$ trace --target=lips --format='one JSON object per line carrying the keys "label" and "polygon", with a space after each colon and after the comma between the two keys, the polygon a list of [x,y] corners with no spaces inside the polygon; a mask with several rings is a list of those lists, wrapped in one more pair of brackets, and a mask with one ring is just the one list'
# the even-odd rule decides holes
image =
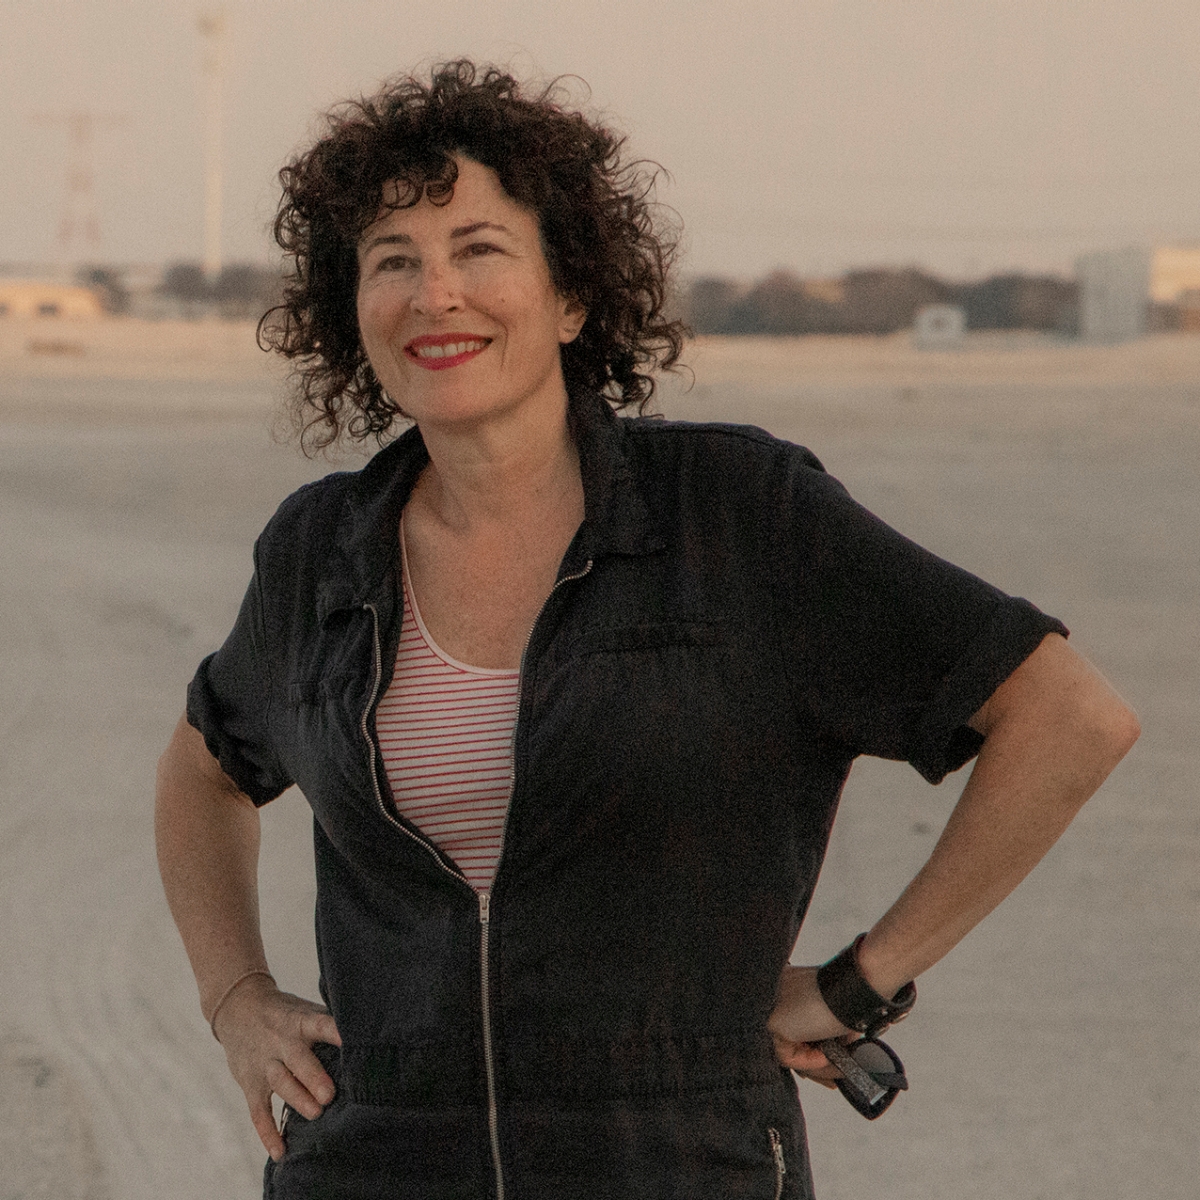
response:
{"label": "lips", "polygon": [[422,335],[411,340],[404,348],[404,354],[409,360],[426,369],[433,370],[444,370],[461,364],[476,356],[488,347],[491,339],[463,332],[451,332],[443,334]]}

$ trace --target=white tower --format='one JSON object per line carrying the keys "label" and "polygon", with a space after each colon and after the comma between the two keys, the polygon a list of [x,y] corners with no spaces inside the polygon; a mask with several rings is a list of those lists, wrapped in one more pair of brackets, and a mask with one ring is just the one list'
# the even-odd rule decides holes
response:
{"label": "white tower", "polygon": [[223,91],[225,60],[225,42],[227,23],[224,11],[219,9],[200,15],[196,25],[204,40],[203,72],[205,79],[204,129],[204,247],[203,266],[206,277],[211,281],[219,275],[222,267],[221,229],[222,225],[223,153]]}

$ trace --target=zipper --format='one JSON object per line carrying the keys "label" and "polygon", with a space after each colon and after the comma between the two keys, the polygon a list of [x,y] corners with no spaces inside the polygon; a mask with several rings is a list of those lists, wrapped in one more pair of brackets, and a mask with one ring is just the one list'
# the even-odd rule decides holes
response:
{"label": "zipper", "polygon": [[772,1154],[774,1160],[775,1178],[775,1185],[774,1200],[781,1200],[783,1194],[784,1180],[786,1173],[786,1166],[781,1137],[775,1128],[771,1127],[767,1130],[770,1141]]}
{"label": "zipper", "polygon": [[[496,1188],[496,1200],[504,1200],[504,1188],[499,1146],[498,1111],[490,1014],[489,948],[490,892],[470,890],[478,899],[480,926],[481,1005],[487,1099],[487,1115]],[[362,607],[371,613],[373,620],[373,640],[374,676],[371,691],[361,719],[360,728],[367,748],[371,779],[377,806],[386,821],[428,852],[443,871],[469,888],[470,884],[463,875],[448,864],[433,844],[409,829],[389,810],[380,785],[377,767],[377,746],[371,734],[369,720],[377,699],[382,679],[382,655],[379,619],[376,606],[365,602]]]}
{"label": "zipper", "polygon": [[480,947],[481,962],[480,979],[483,1043],[487,1097],[487,1118],[495,1184],[495,1200],[504,1200],[504,1180],[499,1138],[498,1105],[496,1092],[490,1003],[489,935],[490,931],[490,891],[485,890],[478,892],[479,912],[481,930]]}
{"label": "zipper", "polygon": [[[481,1011],[489,1136],[495,1184],[495,1200],[504,1200],[505,1192],[499,1133],[498,1107],[490,997],[490,891],[471,889],[479,904]],[[433,845],[403,825],[388,808],[379,781],[377,766],[377,746],[371,734],[369,720],[377,700],[382,678],[382,653],[378,610],[373,604],[365,603],[361,606],[371,613],[373,621],[373,685],[359,726],[368,751],[370,772],[377,807],[387,821],[431,854],[441,869],[453,878],[470,887],[464,875],[449,865]],[[518,676],[518,697],[522,688],[526,656],[537,624],[553,596],[562,585],[585,577],[591,570],[594,562],[589,558],[580,570],[557,580],[539,609],[527,635],[520,657]],[[512,731],[509,808],[515,791],[516,775],[515,759],[517,731],[520,715],[520,708]],[[509,813],[507,809],[502,826],[497,871],[503,852]]]}
{"label": "zipper", "polygon": [[382,678],[382,655],[379,617],[376,607],[368,602],[361,606],[372,614],[373,622],[373,643],[374,675],[372,689],[361,718],[360,729],[367,748],[371,781],[378,809],[386,821],[429,853],[445,873],[460,881],[469,888],[470,884],[460,872],[447,863],[433,844],[406,827],[389,808],[384,798],[377,771],[377,746],[370,732],[369,719],[376,702]]}

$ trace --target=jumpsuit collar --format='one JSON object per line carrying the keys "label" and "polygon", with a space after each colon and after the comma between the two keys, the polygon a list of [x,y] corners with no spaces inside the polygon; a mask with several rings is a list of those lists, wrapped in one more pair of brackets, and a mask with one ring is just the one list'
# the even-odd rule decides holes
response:
{"label": "jumpsuit collar", "polygon": [[[335,551],[324,564],[316,595],[318,621],[324,622],[335,612],[378,602],[395,579],[399,560],[398,530],[401,513],[429,457],[418,427],[413,426],[372,458],[358,473],[339,513]],[[571,426],[579,453],[585,504],[585,517],[560,566],[560,576],[576,572],[585,562],[609,555],[653,554],[665,544],[628,461],[625,424],[599,396],[584,396],[571,404]]]}

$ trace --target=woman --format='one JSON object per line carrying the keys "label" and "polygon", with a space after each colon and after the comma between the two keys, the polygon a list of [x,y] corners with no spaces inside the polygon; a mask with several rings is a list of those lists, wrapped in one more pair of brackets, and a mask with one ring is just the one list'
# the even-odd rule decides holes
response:
{"label": "woman", "polygon": [[[1061,624],[912,545],[854,504],[808,452],[749,428],[616,419],[612,406],[645,404],[652,368],[675,363],[682,330],[661,313],[670,247],[654,236],[643,177],[621,163],[617,138],[503,75],[458,62],[342,111],[316,145],[286,169],[277,235],[296,267],[271,344],[297,362],[310,440],[390,435],[400,417],[414,424],[358,473],[333,475],[286,500],[257,543],[255,575],[230,639],[201,665],[159,774],[158,833],[164,883],[210,1019],[268,1153],[267,1192],[274,1197],[806,1197],[812,1195],[802,1121],[789,1068],[825,1083],[837,1074],[815,1042],[886,1024],[912,1001],[908,983],[942,956],[1030,871],[1137,736],[1136,720],[1103,680],[1066,645]],[[861,752],[909,760],[933,782],[978,754],[971,778],[927,866],[869,932],[827,969],[787,966],[850,762]],[[277,990],[257,932],[257,807],[296,782],[314,809],[323,1006]],[[284,1131],[271,1120],[272,1092],[287,1104]]]}

